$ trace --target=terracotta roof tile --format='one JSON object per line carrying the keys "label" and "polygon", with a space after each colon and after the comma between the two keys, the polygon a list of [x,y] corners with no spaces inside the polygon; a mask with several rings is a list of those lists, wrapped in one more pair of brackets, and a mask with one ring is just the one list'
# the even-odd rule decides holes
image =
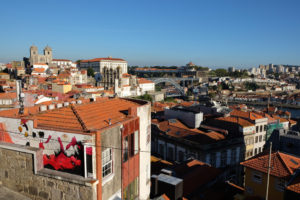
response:
{"label": "terracotta roof tile", "polygon": [[109,60],[110,61],[126,61],[124,59],[116,58],[112,58],[108,57],[106,58],[96,58],[88,60],[81,60],[81,63],[92,62],[97,62]]}
{"label": "terracotta roof tile", "polygon": [[234,117],[228,116],[230,117],[221,117],[216,119],[216,120],[229,122],[236,123],[243,127],[255,126],[254,125],[254,124],[242,118],[238,117]]}
{"label": "terracotta roof tile", "polygon": [[[275,152],[271,154],[271,165],[272,167],[270,171],[270,174],[277,177],[287,177],[293,174],[300,166],[300,158],[298,157],[283,153],[279,152]],[[263,173],[267,173],[268,167],[267,169],[268,164],[269,154],[265,152],[264,152],[260,154],[259,154],[253,158],[250,159],[241,163],[241,165],[263,172]]]}
{"label": "terracotta roof tile", "polygon": [[244,111],[236,110],[237,109],[233,110],[230,114],[232,116],[247,118],[251,120],[261,119],[264,117],[256,113],[248,111]]}
{"label": "terracotta roof tile", "polygon": [[286,189],[297,193],[300,194],[300,176],[298,175],[299,176],[295,178],[286,188]]}

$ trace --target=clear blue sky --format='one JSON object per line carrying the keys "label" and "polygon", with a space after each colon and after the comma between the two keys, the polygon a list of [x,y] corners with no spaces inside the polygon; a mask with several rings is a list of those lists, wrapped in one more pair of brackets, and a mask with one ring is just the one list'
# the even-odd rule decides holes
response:
{"label": "clear blue sky", "polygon": [[0,62],[7,62],[13,60],[20,60],[25,56],[29,56],[29,47],[33,44],[39,47],[40,53],[47,44],[53,48],[54,58],[62,58],[76,60],[112,56],[126,59],[130,65],[183,65],[190,61],[202,66],[221,67],[233,66],[250,67],[268,63],[281,64],[300,64],[300,0],[205,0],[111,0],[101,1],[83,0],[79,1],[71,0],[11,0],[0,2]]}

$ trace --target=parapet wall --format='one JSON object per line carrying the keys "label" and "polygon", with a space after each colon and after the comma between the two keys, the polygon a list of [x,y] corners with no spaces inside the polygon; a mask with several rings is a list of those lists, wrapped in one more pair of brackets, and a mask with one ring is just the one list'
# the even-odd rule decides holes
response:
{"label": "parapet wall", "polygon": [[51,199],[56,200],[73,200],[78,199],[85,200],[96,199],[95,185],[98,181],[87,179],[77,175],[70,174],[48,169],[44,169],[41,165],[43,161],[41,155],[42,151],[41,149],[12,144],[8,144],[0,142],[0,184],[8,188],[31,198],[34,200],[47,200]]}

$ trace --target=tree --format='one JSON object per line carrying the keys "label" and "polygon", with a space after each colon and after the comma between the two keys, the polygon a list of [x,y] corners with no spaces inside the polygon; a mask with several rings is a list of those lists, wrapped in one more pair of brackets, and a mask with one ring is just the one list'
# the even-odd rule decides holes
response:
{"label": "tree", "polygon": [[152,101],[152,96],[148,94],[145,94],[143,95],[136,98],[138,99],[150,101]]}
{"label": "tree", "polygon": [[226,69],[217,69],[216,68],[215,73],[217,77],[221,77],[228,76],[228,73]]}
{"label": "tree", "polygon": [[249,90],[255,91],[255,90],[259,88],[260,87],[256,84],[258,83],[252,82],[245,82],[244,84],[246,89]]}
{"label": "tree", "polygon": [[90,76],[95,77],[95,73],[93,68],[89,67],[87,70],[87,75]]}

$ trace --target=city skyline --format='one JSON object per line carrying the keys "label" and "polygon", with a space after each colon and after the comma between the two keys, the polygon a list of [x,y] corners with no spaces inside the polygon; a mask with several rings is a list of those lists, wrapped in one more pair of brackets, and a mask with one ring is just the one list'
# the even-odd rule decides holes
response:
{"label": "city skyline", "polygon": [[[269,64],[267,63],[300,65],[299,51],[298,47],[300,43],[298,37],[300,30],[299,14],[297,10],[300,4],[296,1],[283,2],[279,1],[256,1],[246,2],[230,1],[230,3],[220,2],[213,2],[207,3],[196,1],[190,1],[186,3],[179,1],[150,2],[142,1],[132,1],[128,2],[116,1],[101,3],[92,1],[87,4],[76,1],[71,3],[54,1],[41,3],[15,1],[2,3],[1,20],[3,31],[1,31],[0,62],[8,62],[14,60],[20,60],[24,57],[29,57],[29,46],[36,45],[40,52],[47,44],[53,48],[53,57],[75,60],[109,56],[122,58],[128,61],[129,65],[149,66],[162,65],[184,65],[191,61],[197,65],[206,66],[213,68],[223,68],[231,66],[245,68],[258,67],[259,64]],[[14,7],[13,16],[10,10]]]}

